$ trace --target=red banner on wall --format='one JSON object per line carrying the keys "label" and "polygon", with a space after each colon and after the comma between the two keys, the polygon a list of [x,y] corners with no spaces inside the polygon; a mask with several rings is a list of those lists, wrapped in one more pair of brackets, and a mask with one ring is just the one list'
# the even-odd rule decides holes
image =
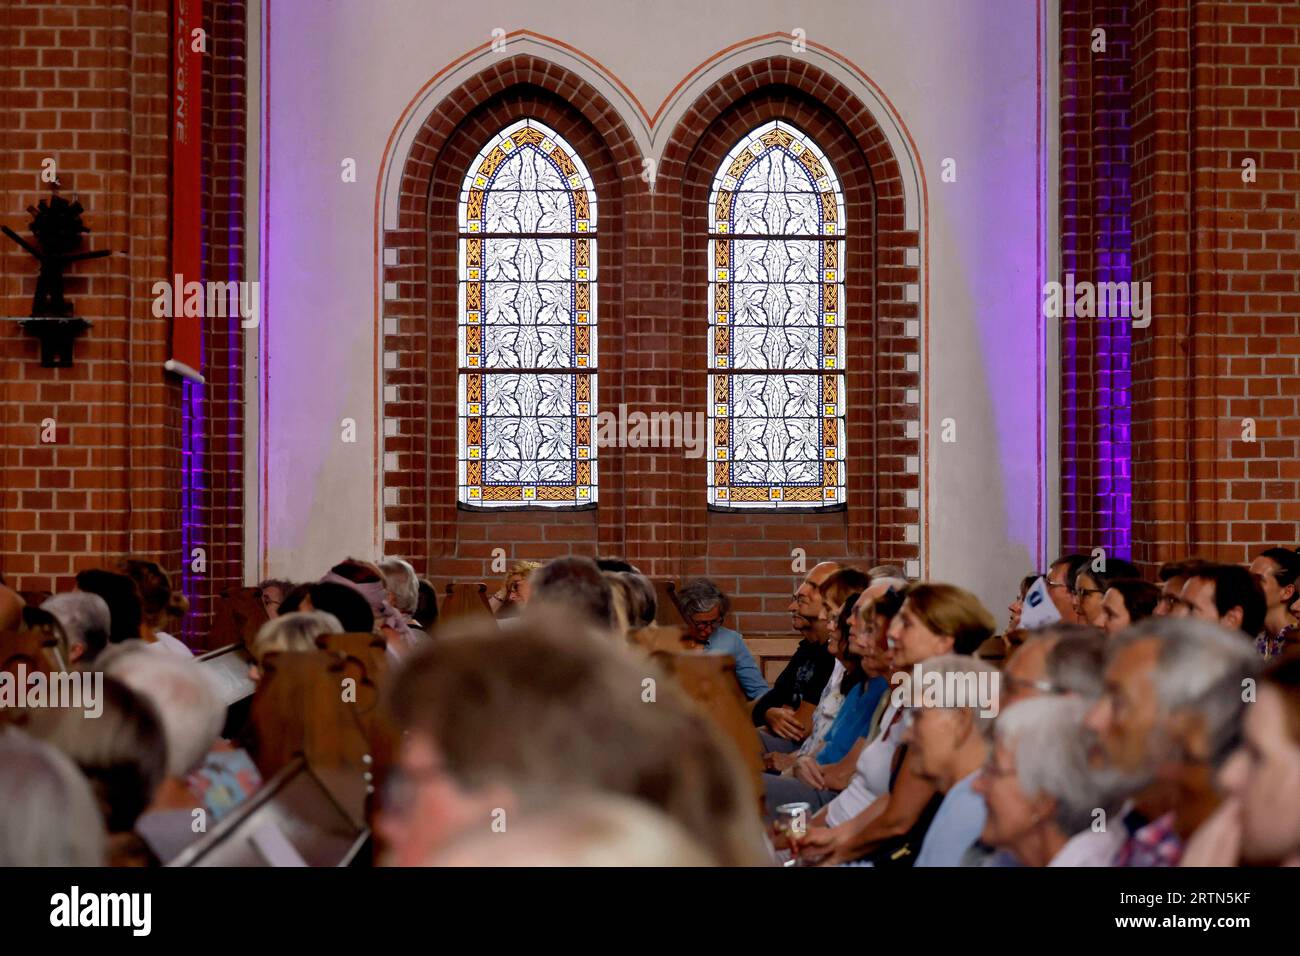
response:
{"label": "red banner on wall", "polygon": [[[171,133],[172,275],[166,278],[178,293],[186,288],[186,283],[201,281],[201,236],[202,62],[203,52],[193,48],[207,44],[197,42],[194,31],[202,28],[201,16],[202,0],[173,0],[171,47],[172,72]],[[170,296],[172,321],[171,357],[166,364],[167,370],[201,382],[202,318],[196,315],[186,316],[181,296]]]}

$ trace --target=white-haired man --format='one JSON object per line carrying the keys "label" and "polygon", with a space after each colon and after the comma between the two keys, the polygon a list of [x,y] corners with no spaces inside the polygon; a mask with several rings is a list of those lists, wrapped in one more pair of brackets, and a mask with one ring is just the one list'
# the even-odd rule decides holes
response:
{"label": "white-haired man", "polygon": [[1129,835],[1113,861],[1115,866],[1170,866],[1178,864],[1186,839],[1212,814],[1221,799],[1213,781],[1216,765],[1226,757],[1237,738],[1249,683],[1261,662],[1251,643],[1213,623],[1189,618],[1151,618],[1109,643],[1103,693],[1090,710],[1084,724],[1095,736],[1090,763],[1114,794],[1130,798],[1123,822]]}

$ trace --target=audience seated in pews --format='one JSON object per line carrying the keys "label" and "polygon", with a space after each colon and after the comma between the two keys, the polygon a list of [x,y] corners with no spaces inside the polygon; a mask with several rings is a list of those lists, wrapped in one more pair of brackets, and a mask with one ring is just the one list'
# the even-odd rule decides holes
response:
{"label": "audience seated in pews", "polygon": [[[593,618],[539,606],[537,589],[525,615],[508,631],[470,620],[443,630],[436,642],[411,657],[395,677],[390,700],[403,737],[398,773],[390,780],[377,833],[384,858],[401,865],[420,865],[459,835],[488,831],[495,820],[511,821],[525,811],[524,794],[594,790],[641,800],[672,817],[716,862],[725,865],[754,865],[767,859],[756,804],[737,755],[719,729],[701,715],[662,671],[592,627]],[[604,583],[594,563],[587,561],[595,577],[577,580]]]}
{"label": "audience seated in pews", "polygon": [[272,653],[289,652],[311,653],[317,649],[316,639],[321,635],[347,633],[340,621],[333,615],[323,611],[298,612],[280,615],[262,626],[249,649],[255,661],[250,667],[250,677],[255,681],[261,678],[260,664],[265,656]]}
{"label": "audience seated in pews", "polygon": [[141,620],[140,637],[147,644],[185,658],[193,657],[192,653],[184,643],[167,632],[166,628],[177,626],[188,609],[188,603],[180,592],[173,592],[168,574],[155,562],[128,558],[120,564],[119,571],[136,583],[141,603]]}
{"label": "audience seated in pews", "polygon": [[166,772],[149,805],[136,824],[136,831],[164,865],[199,835],[194,828],[195,812],[204,808],[187,779],[202,768],[205,758],[217,743],[225,720],[225,710],[218,693],[200,664],[191,659],[149,653],[139,645],[123,645],[104,655],[102,665],[105,675],[119,680],[152,705],[160,720],[166,744]]}
{"label": "audience seated in pews", "polygon": [[413,567],[407,562],[399,558],[388,558],[378,563],[378,568],[384,579],[387,601],[401,616],[416,640],[427,638],[428,634],[414,618],[419,605],[419,579]]}
{"label": "audience seated in pews", "polygon": [[889,626],[902,601],[902,592],[894,589],[888,579],[872,585],[859,597],[849,613],[848,643],[851,652],[860,655],[862,678],[848,691],[820,750],[799,755],[792,769],[793,781],[767,779],[769,814],[783,803],[808,802],[813,810],[822,808],[847,787],[852,778],[862,749],[873,739],[888,703],[888,694],[893,655],[887,637]]}
{"label": "audience seated in pews", "polygon": [[420,578],[418,582],[418,596],[417,607],[413,617],[413,623],[427,634],[431,634],[438,620],[439,614],[436,589],[426,578]]}
{"label": "audience seated in pews", "polygon": [[[401,559],[339,561],[320,583],[294,587],[280,580],[241,590],[261,602],[267,622],[244,633],[259,678],[262,663],[279,689],[262,697],[257,738],[286,760],[300,751],[355,824],[374,826],[378,862],[408,865],[761,865],[773,862],[753,784],[761,776],[768,818],[781,806],[806,804],[812,828],[772,834],[804,864],[1077,866],[1266,865],[1300,862],[1300,813],[1290,811],[1300,766],[1297,553],[1270,547],[1246,567],[1189,560],[1164,564],[1153,586],[1125,561],[1067,554],[1049,567],[1046,585],[1062,622],[1026,632],[1013,601],[1007,633],[993,640],[994,620],[973,595],[951,584],[903,582],[900,570],[819,564],[802,580],[790,607],[800,647],[770,689],[740,631],[728,627],[731,596],[703,577],[672,591],[689,629],[686,646],[734,659],[736,666],[688,652],[677,629],[655,631],[657,587],[626,560],[571,557],[512,569],[501,595],[502,629],[471,582],[455,585],[480,603],[481,617],[439,623],[436,641],[422,639],[438,616],[432,587]],[[157,563],[132,558],[78,574],[76,591],[30,600],[0,584],[0,629],[11,657],[103,679],[99,716],[59,706],[0,711],[0,864],[155,865],[169,861],[262,781],[248,754],[219,737],[228,715],[204,668],[174,636],[185,605]],[[902,677],[924,677],[953,686],[996,686],[996,704],[898,694]],[[341,705],[337,687],[350,676],[361,698]],[[1258,700],[1247,706],[1242,683],[1258,678]],[[244,719],[232,709],[231,734]]]}
{"label": "audience seated in pews", "polygon": [[1076,623],[1085,624],[1088,622],[1080,618],[1074,595],[1075,581],[1078,571],[1088,564],[1090,560],[1088,556],[1080,554],[1068,554],[1059,558],[1050,565],[1045,580],[1046,590],[1063,623]]}
{"label": "audience seated in pews", "polygon": [[1266,612],[1266,603],[1263,591],[1251,573],[1241,566],[1210,563],[1201,563],[1188,575],[1177,603],[1172,610],[1171,616],[1193,618],[1217,623],[1232,633],[1245,635],[1255,640],[1263,629]]}
{"label": "audience seated in pews", "polygon": [[529,577],[528,595],[522,614],[534,613],[558,612],[570,615],[612,636],[618,631],[619,625],[612,587],[595,561],[591,558],[572,556],[554,560],[533,571]]}
{"label": "audience seated in pews", "polygon": [[385,637],[391,655],[397,660],[417,647],[427,635],[412,631],[404,614],[389,602],[387,582],[381,569],[374,564],[349,558],[336,565],[321,579],[321,583],[333,583],[352,588],[366,600],[374,619],[373,629]]}
{"label": "audience seated in pews", "polygon": [[[913,754],[905,753],[895,767],[894,755],[905,738],[907,710],[900,694],[892,693],[875,738],[862,749],[853,778],[845,790],[812,818],[813,825],[798,846],[801,856],[820,863],[842,863],[870,856],[878,865],[890,862],[912,865],[916,852],[895,856],[900,847],[917,845],[942,798],[933,783],[917,774]],[[908,588],[902,605],[890,626],[894,671],[911,670],[915,665],[946,654],[969,655],[994,632],[995,624],[990,614],[970,592],[947,584],[923,584]]]}
{"label": "audience seated in pews", "polygon": [[106,676],[103,680],[95,713],[80,707],[51,708],[34,711],[26,728],[33,737],[51,743],[76,764],[92,786],[103,815],[103,824],[108,836],[108,863],[112,866],[155,866],[159,860],[135,830],[141,817],[152,804],[168,773],[168,745],[160,715],[151,702],[122,682]]}

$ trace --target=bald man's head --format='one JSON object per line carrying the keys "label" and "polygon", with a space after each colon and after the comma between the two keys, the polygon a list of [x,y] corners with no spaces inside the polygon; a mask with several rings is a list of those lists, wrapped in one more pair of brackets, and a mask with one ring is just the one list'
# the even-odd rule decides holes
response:
{"label": "bald man's head", "polygon": [[819,562],[809,570],[794,596],[791,607],[792,613],[792,622],[796,631],[806,639],[825,641],[826,633],[817,633],[817,623],[820,618],[823,599],[818,587],[842,567],[838,562]]}
{"label": "bald man's head", "polygon": [[843,567],[839,562],[825,561],[815,565],[806,575],[804,581],[816,588],[826,581],[830,576]]}
{"label": "bald man's head", "polygon": [[25,606],[25,602],[19,594],[6,586],[0,584],[0,631],[12,631],[20,628],[22,621],[22,611]]}

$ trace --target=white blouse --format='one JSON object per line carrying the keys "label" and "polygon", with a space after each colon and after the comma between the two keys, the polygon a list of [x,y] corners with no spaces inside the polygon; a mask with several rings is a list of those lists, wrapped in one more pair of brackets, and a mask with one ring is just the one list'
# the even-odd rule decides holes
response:
{"label": "white blouse", "polygon": [[907,721],[906,714],[900,715],[900,708],[891,701],[881,718],[879,735],[860,752],[853,778],[846,789],[827,806],[826,822],[832,826],[838,826],[862,812],[880,796],[888,791],[893,758]]}

